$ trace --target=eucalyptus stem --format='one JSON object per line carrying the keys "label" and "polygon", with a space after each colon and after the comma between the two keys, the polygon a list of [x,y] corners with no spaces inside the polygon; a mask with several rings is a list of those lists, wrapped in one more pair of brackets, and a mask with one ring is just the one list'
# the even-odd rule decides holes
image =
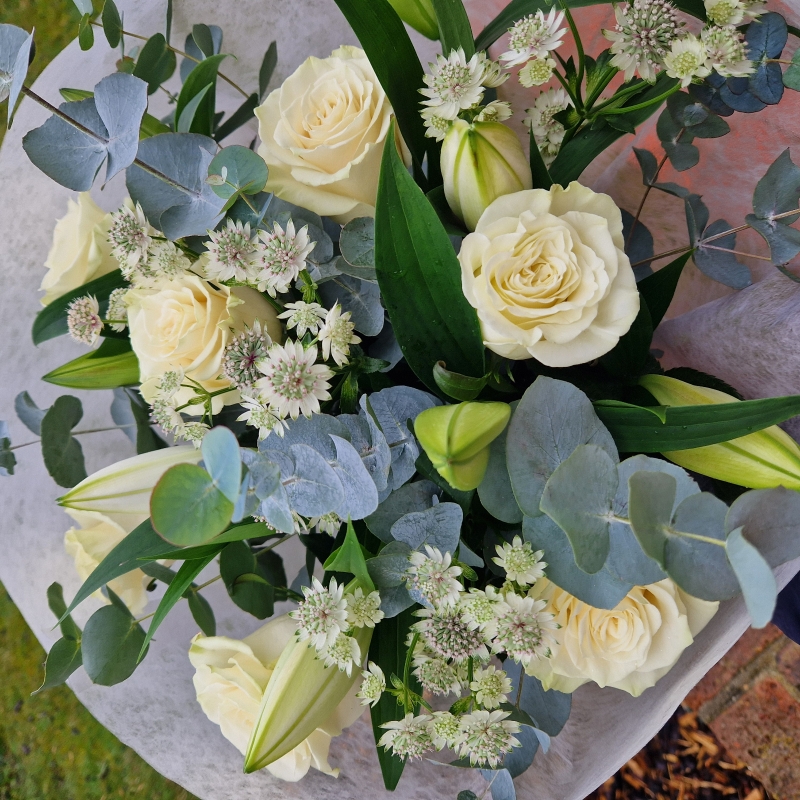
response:
{"label": "eucalyptus stem", "polygon": [[[122,430],[127,428],[136,427],[136,423],[133,423],[124,425],[77,431],[73,431],[71,435],[76,436],[101,432],[107,432],[115,430]],[[43,440],[37,439],[7,448],[11,451],[19,449],[39,443]]]}
{"label": "eucalyptus stem", "polygon": [[[81,124],[37,94],[27,86],[23,86],[21,92],[79,131],[107,145],[109,140]],[[194,192],[138,158],[132,162],[141,169],[171,186],[189,195],[194,195]]]}
{"label": "eucalyptus stem", "polygon": [[[659,175],[661,170],[669,157],[665,154],[658,165],[655,173],[652,179],[647,185],[643,196],[635,214],[626,242],[626,248],[631,243],[634,231],[637,225],[645,203],[653,186]],[[682,135],[683,129],[682,130],[678,138]]]}
{"label": "eucalyptus stem", "polygon": [[194,592],[198,592],[203,589],[217,581],[221,579],[221,575],[218,575],[198,586],[193,589]]}
{"label": "eucalyptus stem", "polygon": [[706,249],[708,249],[731,253],[737,255],[771,262],[773,260],[768,257],[740,251],[733,249],[710,245],[705,245]]}
{"label": "eucalyptus stem", "polygon": [[140,618],[134,620],[132,624],[139,624],[144,621],[150,618],[154,617],[157,612],[157,610],[155,611],[150,613]]}
{"label": "eucalyptus stem", "polygon": [[631,264],[631,267],[635,267],[643,264],[662,259],[671,255],[682,254],[693,249],[692,245],[686,245],[672,249],[638,261]]}
{"label": "eucalyptus stem", "polygon": [[[196,63],[201,63],[202,59],[195,58],[187,53],[176,48],[167,43],[165,46],[176,54]],[[245,97],[250,95],[231,79],[222,73],[218,71],[218,77],[225,81]],[[149,37],[123,30],[119,31],[122,35],[144,41],[148,41]],[[92,25],[102,29],[102,24],[95,21],[90,21]]]}

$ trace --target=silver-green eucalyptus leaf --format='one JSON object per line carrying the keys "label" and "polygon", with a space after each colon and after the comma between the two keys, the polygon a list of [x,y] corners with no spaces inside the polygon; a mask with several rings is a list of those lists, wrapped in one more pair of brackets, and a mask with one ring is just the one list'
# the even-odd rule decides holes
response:
{"label": "silver-green eucalyptus leaf", "polygon": [[407,544],[414,550],[422,550],[425,545],[438,548],[442,553],[447,552],[453,554],[458,547],[463,516],[460,506],[454,503],[439,503],[424,511],[407,513],[392,525],[390,533],[394,540]]}
{"label": "silver-green eucalyptus leaf", "polygon": [[777,600],[777,584],[770,566],[756,548],[743,536],[743,528],[739,527],[731,531],[726,541],[725,549],[732,568],[740,584],[746,605],[754,628],[763,628],[771,621]]}
{"label": "silver-green eucalyptus leaf", "polygon": [[443,491],[433,482],[426,480],[406,484],[390,494],[366,520],[367,525],[373,534],[384,542],[394,541],[391,534],[391,526],[407,513],[425,511],[433,506],[435,498],[439,498]]}

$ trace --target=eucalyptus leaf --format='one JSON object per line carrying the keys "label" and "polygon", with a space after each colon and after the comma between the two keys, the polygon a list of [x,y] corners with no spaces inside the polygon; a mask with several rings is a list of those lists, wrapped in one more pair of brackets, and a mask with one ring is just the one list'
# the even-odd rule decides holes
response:
{"label": "eucalyptus leaf", "polygon": [[362,461],[360,455],[346,439],[336,436],[330,435],[336,448],[336,460],[332,465],[335,472],[340,479],[344,495],[344,500],[336,509],[337,515],[343,519],[363,519],[375,511],[378,506],[378,490],[373,480]]}
{"label": "eucalyptus leaf", "polygon": [[708,224],[709,218],[709,213],[708,209],[702,201],[700,195],[690,194],[684,198],[685,211],[688,231],[691,244],[693,247],[702,235]]}
{"label": "eucalyptus leaf", "polygon": [[546,482],[558,466],[569,457],[578,445],[591,444],[599,446],[616,462],[617,452],[613,439],[596,414],[587,396],[572,384],[540,376],[525,392],[509,423],[506,448],[508,470],[515,497],[521,510],[529,516],[537,516],[542,513],[539,506]]}
{"label": "eucalyptus leaf", "polygon": [[35,435],[41,436],[41,423],[47,411],[38,408],[27,391],[23,391],[16,396],[14,403],[15,410],[20,421]]}
{"label": "eucalyptus leaf", "polygon": [[157,33],[150,37],[140,51],[133,73],[134,76],[145,81],[148,86],[148,94],[152,94],[173,74],[176,64],[176,58],[174,52],[167,47],[167,43],[163,34]]}
{"label": "eucalyptus leaf", "polygon": [[[511,697],[516,697],[518,692],[520,697],[519,707],[529,715],[536,724],[537,728],[543,731],[550,736],[557,736],[563,728],[570,716],[572,695],[552,690],[547,691],[543,689],[541,682],[536,678],[525,674],[522,666],[508,658],[503,666],[512,683]],[[519,693],[520,681],[522,681],[522,689]]]}
{"label": "eucalyptus leaf", "polygon": [[277,531],[288,534],[294,532],[294,520],[292,515],[287,492],[281,484],[274,493],[261,501],[258,511],[259,515],[265,518],[269,525]]}
{"label": "eucalyptus leaf", "polygon": [[759,552],[743,535],[743,530],[740,526],[729,533],[725,547],[728,559],[741,587],[746,605],[754,628],[763,628],[771,621],[777,600],[777,583],[770,567]]}
{"label": "eucalyptus leaf", "polygon": [[366,268],[375,266],[374,245],[375,234],[374,227],[374,217],[360,217],[350,221],[342,228],[339,243],[342,256],[349,265]]}
{"label": "eucalyptus leaf", "polygon": [[521,729],[515,736],[520,743],[520,747],[515,747],[505,757],[502,762],[503,768],[514,778],[522,774],[532,765],[535,755],[539,748],[539,740],[533,728],[523,724]]}
{"label": "eucalyptus leaf", "polygon": [[179,93],[175,108],[175,119],[180,123],[185,109],[198,95],[203,94],[202,98],[197,104],[197,108],[191,116],[191,121],[188,128],[189,132],[210,136],[214,134],[214,116],[216,100],[216,94],[215,87],[220,64],[227,56],[223,54],[213,54],[205,58],[192,69],[186,77]]}
{"label": "eucalyptus leaf", "polygon": [[80,640],[81,635],[81,631],[67,611],[67,607],[63,597],[63,591],[62,587],[59,583],[55,582],[47,588],[47,596],[48,606],[57,619],[63,637],[67,639]]}
{"label": "eucalyptus leaf", "polygon": [[220,574],[230,597],[237,606],[259,619],[265,619],[274,613],[274,588],[264,574],[249,546],[243,542],[236,542],[225,546],[220,555]]}
{"label": "eucalyptus leaf", "polygon": [[211,477],[216,487],[231,503],[235,503],[238,496],[241,480],[241,463],[239,446],[236,437],[231,430],[223,426],[217,426],[204,435],[201,445],[201,451],[205,468]]}
{"label": "eucalyptus leaf", "polygon": [[14,468],[16,464],[16,458],[11,448],[11,441],[8,426],[4,420],[0,420],[0,476],[6,477],[14,474]]}
{"label": "eucalyptus leaf", "polygon": [[357,452],[363,465],[379,492],[384,491],[388,485],[388,478],[391,467],[391,451],[385,437],[374,420],[370,415],[359,415],[343,414],[336,418],[340,422],[347,428],[350,438],[350,442]]}
{"label": "eucalyptus leaf", "polygon": [[8,102],[7,121],[10,128],[17,100],[22,89],[29,65],[30,54],[33,43],[33,32],[29,33],[19,27],[8,24],[0,24],[0,72],[5,73],[0,84],[0,102],[7,98]]}
{"label": "eucalyptus leaf", "polygon": [[32,693],[32,696],[37,694],[46,689],[64,684],[67,680],[82,664],[81,639],[61,638],[54,643],[47,656],[45,663],[45,676],[42,685]]}
{"label": "eucalyptus leaf", "polygon": [[[788,147],[770,166],[763,178],[757,184],[753,197],[753,209],[757,218],[771,220],[775,215],[785,213],[797,208],[800,200],[800,169],[792,160]],[[788,225],[797,220],[799,215],[786,217],[779,221],[784,225]]]}
{"label": "eucalyptus leaf", "polygon": [[225,183],[218,185],[212,184],[212,190],[220,197],[227,200],[235,194],[255,195],[263,191],[267,180],[269,171],[263,158],[248,148],[238,145],[234,145],[224,148],[213,158],[208,168],[209,176],[221,174],[225,169]]}
{"label": "eucalyptus leaf", "polygon": [[452,555],[458,546],[463,518],[461,507],[454,503],[443,502],[423,511],[407,513],[392,525],[390,533],[394,540],[408,544],[412,550],[422,550],[425,545],[437,548],[443,553],[448,552]]}
{"label": "eucalyptus leaf", "polygon": [[677,492],[677,482],[674,476],[662,472],[640,471],[630,476],[628,482],[629,489],[628,508],[630,523],[634,533],[645,554],[658,563],[663,570],[666,566],[666,551],[667,537],[666,532],[671,520]]}
{"label": "eucalyptus leaf", "polygon": [[748,214],[745,218],[746,222],[764,238],[770,248],[770,255],[773,263],[777,265],[784,265],[791,261],[800,251],[800,231],[785,225],[781,225],[778,221],[772,222],[759,218],[752,214]]}
{"label": "eucalyptus leaf", "polygon": [[321,454],[307,445],[299,444],[290,446],[290,451],[295,467],[294,473],[289,479],[284,478],[284,485],[292,508],[300,514],[307,517],[320,516],[332,512],[344,502],[345,496],[341,481],[334,470]]}
{"label": "eucalyptus leaf", "polygon": [[[735,248],[736,234],[731,234],[706,245],[703,240],[699,241],[693,255],[696,266],[709,277],[732,288],[739,289],[744,288],[752,283],[750,271],[746,265],[742,264],[731,251]],[[725,220],[717,220],[706,228],[703,234],[707,239],[732,228]],[[721,250],[716,248],[725,248]]]}
{"label": "eucalyptus leaf", "polygon": [[492,800],[516,800],[516,793],[511,775],[508,770],[504,769],[499,770],[483,769],[479,769],[482,775],[489,783]]}
{"label": "eucalyptus leaf", "polygon": [[441,490],[431,481],[424,480],[406,484],[390,494],[365,521],[371,532],[384,543],[394,541],[391,532],[391,526],[407,513],[424,511],[434,506],[434,498],[438,498],[441,494]]}
{"label": "eucalyptus leaf", "polygon": [[[511,524],[517,524],[523,520],[523,513],[519,507],[513,491],[508,469],[506,452],[507,446],[508,426],[490,444],[489,461],[484,478],[477,490],[482,505],[492,516],[501,521]],[[517,405],[512,404],[512,410]]]}
{"label": "eucalyptus leaf", "polygon": [[326,307],[331,307],[338,302],[341,306],[343,312],[350,312],[356,331],[367,336],[377,336],[381,331],[384,324],[384,310],[381,304],[381,294],[377,284],[346,275],[338,275],[320,285],[318,291]]}
{"label": "eucalyptus leaf", "polygon": [[72,431],[83,416],[82,404],[79,399],[67,394],[58,398],[42,417],[40,429],[43,460],[48,471],[58,485],[69,488],[73,487],[87,476],[82,448],[78,440],[73,437]]}
{"label": "eucalyptus leaf", "polygon": [[101,19],[104,33],[110,47],[115,48],[119,45],[122,37],[123,25],[121,16],[114,0],[104,0]]}

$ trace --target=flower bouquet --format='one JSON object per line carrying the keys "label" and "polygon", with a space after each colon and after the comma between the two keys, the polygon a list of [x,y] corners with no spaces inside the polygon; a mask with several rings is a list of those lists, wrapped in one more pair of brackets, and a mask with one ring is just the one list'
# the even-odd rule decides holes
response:
{"label": "flower bouquet", "polygon": [[[36,168],[78,195],[56,226],[32,337],[37,344],[65,334],[92,349],[43,377],[59,387],[113,391],[112,417],[139,453],[88,476],[80,439],[81,402],[67,393],[43,410],[24,391],[14,404],[20,420],[40,438],[44,464],[65,493],[58,501],[75,523],[64,540],[84,583],[68,604],[56,582],[47,597],[62,635],[48,655],[42,689],[63,683],[80,668],[100,687],[132,677],[166,617],[186,601],[198,631],[185,642],[199,706],[243,757],[244,768],[297,782],[312,768],[331,775],[330,742],[369,708],[383,784],[394,790],[409,760],[435,759],[459,798],[477,797],[465,768],[478,768],[495,800],[515,797],[513,779],[536,767],[568,720],[574,690],[590,682],[602,688],[608,706],[653,690],[725,602],[741,594],[756,627],[770,621],[778,589],[773,569],[799,556],[800,447],[776,425],[800,413],[800,396],[745,401],[715,376],[685,369],[663,372],[650,346],[689,259],[708,276],[736,289],[751,282],[735,238],[746,227],[759,233],[780,272],[799,252],[800,174],[787,149],[753,188],[753,212],[738,224],[712,221],[700,196],[658,177],[666,161],[685,172],[701,157],[693,140],[720,137],[800,83],[784,50],[792,27],[760,3],[641,0],[619,7],[604,51],[586,54],[571,8],[516,0],[476,38],[459,0],[335,0],[360,42],[308,60],[270,92],[278,48],[268,47],[255,86],[242,89],[228,76],[221,28],[197,23],[179,49],[167,29],[148,38],[128,30],[113,0],[107,0],[99,19],[83,0],[79,44],[87,51],[101,33],[120,54],[116,71],[92,86],[64,86],[59,107],[25,83],[34,34],[0,25],[0,91],[10,118],[23,94],[52,115],[24,136],[23,147]],[[637,151],[645,189],[633,214],[578,181],[585,168],[656,113],[663,152]],[[685,246],[658,254],[640,213],[653,188],[684,200],[688,227]],[[244,640],[220,635],[205,588],[218,583],[253,624]],[[106,183],[123,174],[128,198],[108,213],[89,194],[103,168]],[[424,71],[403,21],[441,43],[441,53]],[[217,82],[232,83],[244,101],[227,114],[217,108]],[[18,452],[2,423],[1,470],[13,475]],[[531,92],[527,111],[501,99],[510,81]],[[529,156],[507,123],[514,112],[527,120]],[[72,612],[98,594],[103,602],[81,629]],[[283,556],[294,543],[303,555],[288,576]],[[259,137],[233,145],[255,115]],[[487,49],[509,31],[494,60]]]}

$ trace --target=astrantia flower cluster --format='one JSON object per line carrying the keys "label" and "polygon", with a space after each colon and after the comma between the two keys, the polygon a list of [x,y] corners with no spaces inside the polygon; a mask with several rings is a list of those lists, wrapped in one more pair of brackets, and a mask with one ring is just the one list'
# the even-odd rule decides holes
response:
{"label": "astrantia flower cluster", "polygon": [[516,22],[509,32],[509,49],[500,55],[500,59],[508,68],[523,66],[518,75],[521,84],[527,88],[544,84],[552,77],[557,62],[549,55],[562,44],[565,30],[562,26],[564,18],[564,11],[557,12],[554,7],[546,15],[540,10]]}
{"label": "astrantia flower cluster", "polygon": [[[303,587],[304,599],[290,615],[297,622],[297,637],[300,642],[308,640],[316,651],[317,658],[323,661],[326,667],[334,666],[349,676],[355,666],[361,665],[362,655],[357,639],[352,635],[356,628],[373,627],[383,619],[384,614],[380,609],[380,596],[376,590],[365,595],[360,587],[351,594],[344,595],[344,586],[338,584],[334,577],[326,587],[314,576],[311,587]],[[373,685],[366,687],[368,702],[372,702],[383,676],[379,669],[375,667]]]}

